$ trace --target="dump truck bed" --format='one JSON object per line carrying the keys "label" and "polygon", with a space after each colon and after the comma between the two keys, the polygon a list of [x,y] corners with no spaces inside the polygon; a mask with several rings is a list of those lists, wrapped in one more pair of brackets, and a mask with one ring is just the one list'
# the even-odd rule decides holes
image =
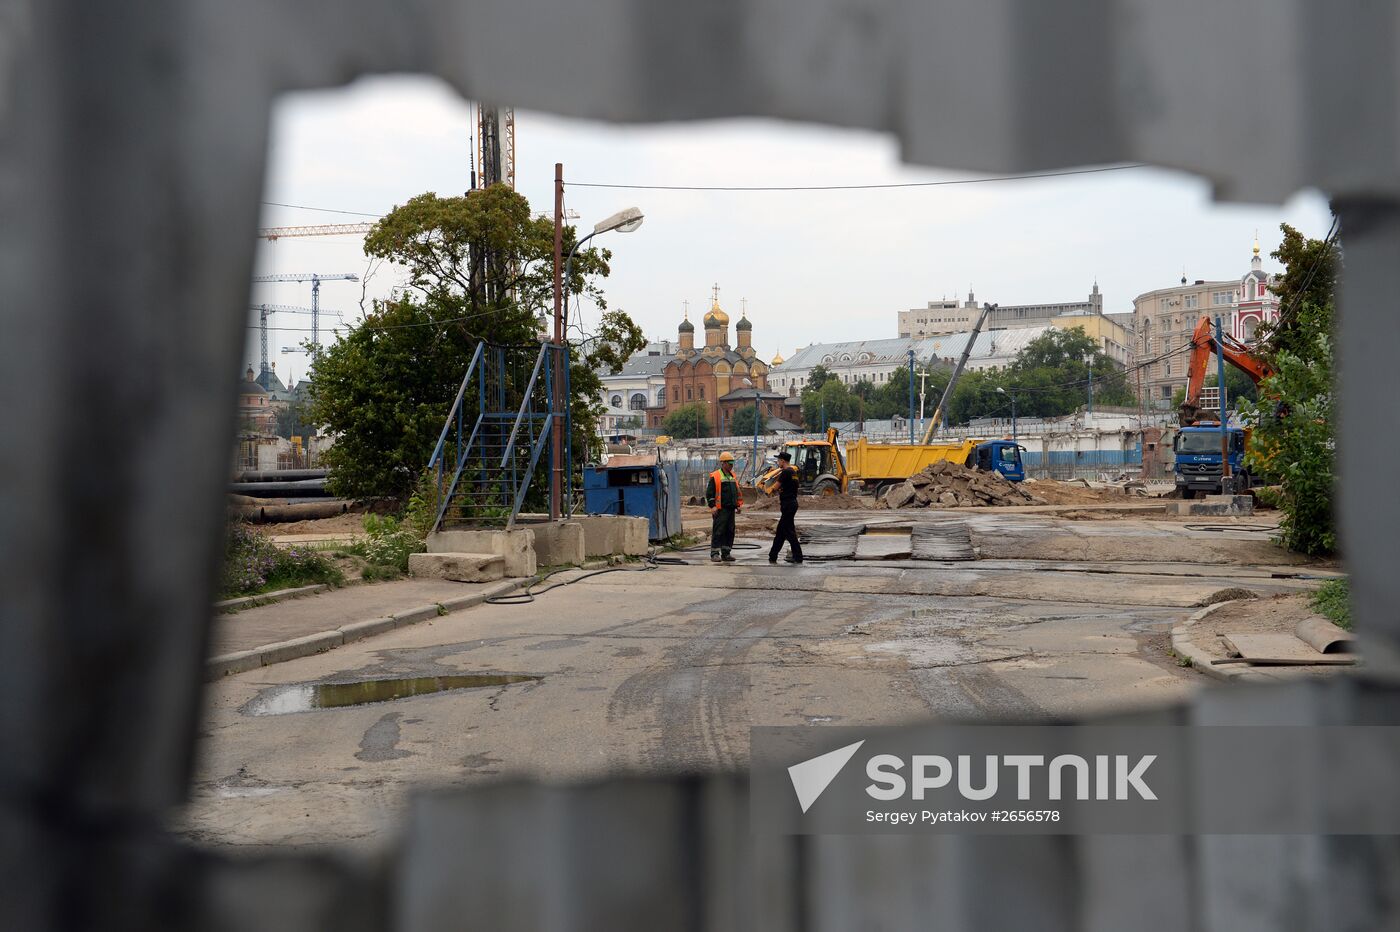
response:
{"label": "dump truck bed", "polygon": [[972,439],[962,441],[913,445],[903,444],[872,444],[861,438],[846,448],[847,468],[851,479],[858,479],[866,483],[904,480],[936,462],[948,460],[962,464],[982,440]]}

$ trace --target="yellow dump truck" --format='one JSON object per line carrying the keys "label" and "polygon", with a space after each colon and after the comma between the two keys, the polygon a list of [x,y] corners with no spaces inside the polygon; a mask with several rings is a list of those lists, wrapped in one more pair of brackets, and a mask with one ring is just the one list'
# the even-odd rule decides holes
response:
{"label": "yellow dump truck", "polygon": [[[1014,481],[1019,480],[1020,465],[1017,445],[1008,441],[985,441],[978,439],[913,445],[905,444],[871,444],[863,437],[848,446],[844,457],[837,444],[837,430],[829,427],[825,440],[796,440],[783,445],[799,475],[802,491],[814,494],[830,494],[849,491],[851,483],[859,481],[867,491],[878,493],[889,485],[901,482],[935,462],[947,460],[980,468],[995,469]],[[771,469],[759,478],[758,484],[767,491],[773,484],[777,469]],[[996,456],[979,456],[984,450]]]}

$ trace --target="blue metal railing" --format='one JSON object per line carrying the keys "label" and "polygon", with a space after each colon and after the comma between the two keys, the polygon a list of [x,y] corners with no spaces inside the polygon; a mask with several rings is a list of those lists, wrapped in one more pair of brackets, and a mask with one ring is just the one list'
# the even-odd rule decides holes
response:
{"label": "blue metal railing", "polygon": [[[477,523],[504,522],[511,527],[519,515],[555,424],[562,418],[566,433],[569,423],[567,400],[559,411],[554,405],[559,365],[564,365],[563,383],[566,400],[568,348],[546,343],[539,346],[526,380],[522,347],[504,347],[478,343],[428,463],[439,498],[432,530],[440,530],[449,519]],[[565,503],[572,505],[572,482],[567,470]]]}

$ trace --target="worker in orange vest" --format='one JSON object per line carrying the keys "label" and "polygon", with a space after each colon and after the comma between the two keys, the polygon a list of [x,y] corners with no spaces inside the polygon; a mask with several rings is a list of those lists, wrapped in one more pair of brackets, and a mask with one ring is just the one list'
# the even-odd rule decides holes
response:
{"label": "worker in orange vest", "polygon": [[719,468],[710,474],[706,486],[706,502],[712,512],[711,555],[712,562],[736,563],[731,554],[735,530],[735,517],[742,507],[742,496],[738,481],[733,472],[735,456],[726,450],[719,455]]}

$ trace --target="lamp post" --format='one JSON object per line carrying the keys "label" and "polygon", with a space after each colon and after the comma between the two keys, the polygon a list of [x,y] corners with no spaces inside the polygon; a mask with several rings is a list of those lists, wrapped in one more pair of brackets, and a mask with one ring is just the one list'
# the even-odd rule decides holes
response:
{"label": "lamp post", "polygon": [[909,381],[909,421],[910,443],[912,446],[915,442],[914,405],[914,377],[915,355],[913,348],[908,351]]}
{"label": "lamp post", "polygon": [[1091,420],[1093,413],[1093,354],[1090,353],[1085,355],[1085,360],[1088,371],[1088,389],[1087,412],[1087,420]]}
{"label": "lamp post", "polygon": [[[1009,395],[1011,402],[1012,412],[1013,443],[1018,441],[1017,433],[1016,396],[1014,388]],[[1004,395],[1008,394],[1004,388],[997,386],[996,391]]]}
{"label": "lamp post", "polygon": [[759,421],[760,416],[759,403],[759,390],[754,382],[748,378],[742,379],[754,391],[754,420],[752,466],[756,478],[759,474],[758,451]]}
{"label": "lamp post", "polygon": [[[554,342],[558,348],[556,360],[568,358],[564,349],[567,323],[566,290],[569,285],[573,260],[583,244],[599,234],[613,231],[625,233],[634,231],[643,223],[643,213],[636,207],[627,208],[599,222],[590,233],[574,245],[565,261],[561,263],[563,219],[563,163],[555,163],[554,317]],[[557,520],[562,514],[562,496],[565,461],[564,423],[557,414],[568,404],[565,389],[567,369],[552,379],[552,406],[554,413],[551,432],[551,457],[553,465],[550,486],[550,517]]]}

